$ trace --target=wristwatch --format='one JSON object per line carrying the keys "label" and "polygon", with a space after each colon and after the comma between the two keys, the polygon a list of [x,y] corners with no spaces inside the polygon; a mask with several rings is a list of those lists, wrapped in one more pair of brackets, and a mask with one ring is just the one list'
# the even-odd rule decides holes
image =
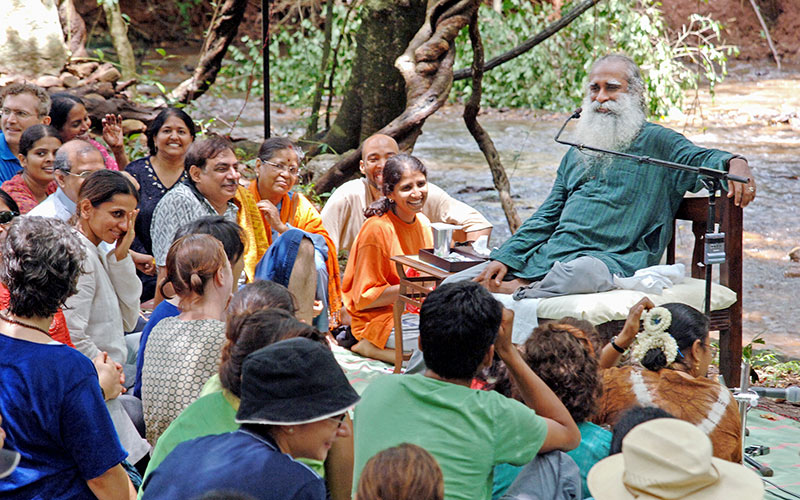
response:
{"label": "wristwatch", "polygon": [[625,349],[624,349],[618,345],[616,343],[617,336],[615,334],[610,341],[610,345],[618,352],[622,355],[625,351]]}

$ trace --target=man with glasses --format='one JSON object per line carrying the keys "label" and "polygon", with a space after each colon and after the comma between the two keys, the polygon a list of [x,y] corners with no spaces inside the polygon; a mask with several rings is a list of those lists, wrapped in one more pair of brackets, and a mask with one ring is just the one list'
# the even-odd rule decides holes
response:
{"label": "man with glasses", "polygon": [[[349,251],[361,227],[366,220],[363,212],[373,202],[382,197],[382,171],[387,159],[399,153],[398,144],[393,138],[382,134],[375,134],[364,141],[362,147],[362,158],[359,169],[365,178],[348,181],[333,192],[321,212],[323,223],[338,250]],[[453,235],[456,241],[475,241],[480,235],[491,235],[492,224],[474,208],[448,195],[445,191],[429,182],[428,187],[428,196],[422,212],[432,222],[442,222],[462,226],[462,230]]]}
{"label": "man with glasses", "polygon": [[10,179],[21,169],[21,165],[17,157],[21,135],[28,127],[38,124],[49,124],[50,97],[44,89],[29,83],[14,83],[5,88],[0,95],[0,183]]}
{"label": "man with glasses", "polygon": [[[155,208],[151,225],[151,233],[153,254],[158,271],[158,283],[162,282],[165,275],[166,256],[178,228],[201,217],[209,215],[221,215],[232,222],[237,223],[238,206],[232,201],[237,191],[240,175],[238,170],[239,164],[230,141],[218,136],[192,143],[188,149],[184,161],[187,177],[186,183],[179,183],[167,192]],[[155,303],[159,303],[162,299],[157,285]],[[234,275],[234,280],[238,281],[239,277]]]}
{"label": "man with glasses", "polygon": [[57,150],[54,162],[54,175],[58,188],[41,203],[28,213],[28,215],[55,218],[67,222],[75,212],[79,189],[87,176],[93,172],[105,168],[102,154],[91,144],[82,140],[72,140],[64,144]]}

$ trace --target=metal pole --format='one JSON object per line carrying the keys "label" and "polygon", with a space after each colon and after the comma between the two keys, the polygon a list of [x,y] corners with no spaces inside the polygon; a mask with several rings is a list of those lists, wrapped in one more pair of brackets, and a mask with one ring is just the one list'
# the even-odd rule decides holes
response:
{"label": "metal pole", "polygon": [[263,82],[263,87],[264,91],[263,96],[264,102],[263,107],[264,119],[264,138],[267,139],[270,137],[270,100],[269,69],[270,62],[269,53],[269,31],[270,9],[270,0],[262,0],[261,4],[262,10],[262,35],[263,39],[262,52]]}

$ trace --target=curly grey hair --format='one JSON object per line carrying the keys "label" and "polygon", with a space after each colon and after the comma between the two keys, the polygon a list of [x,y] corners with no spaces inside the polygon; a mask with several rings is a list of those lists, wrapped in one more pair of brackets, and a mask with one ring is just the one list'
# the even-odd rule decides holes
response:
{"label": "curly grey hair", "polygon": [[0,279],[6,286],[10,293],[8,310],[16,316],[28,318],[52,316],[63,305],[67,298],[77,292],[77,284],[85,254],[84,248],[75,231],[62,221],[50,218],[28,216],[15,219],[7,231],[7,235],[0,248],[2,255],[0,262]]}

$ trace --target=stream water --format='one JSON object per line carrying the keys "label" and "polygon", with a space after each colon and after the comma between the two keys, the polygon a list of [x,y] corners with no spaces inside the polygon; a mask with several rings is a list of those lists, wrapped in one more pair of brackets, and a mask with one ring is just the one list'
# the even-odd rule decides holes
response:
{"label": "stream water", "polygon": [[[794,358],[800,357],[800,305],[797,292],[800,279],[783,276],[790,265],[787,252],[800,244],[800,155],[800,68],[785,68],[781,72],[758,65],[739,64],[732,67],[730,76],[717,89],[713,101],[705,88],[699,94],[700,111],[690,116],[677,114],[661,121],[666,125],[682,132],[699,145],[727,150],[747,157],[758,183],[758,198],[745,211],[744,230],[744,332],[746,342],[761,333],[768,346]],[[482,154],[464,126],[460,106],[449,106],[428,119],[413,152],[428,165],[430,180],[460,199],[478,208],[495,226],[491,241],[495,246],[505,240],[510,234]],[[492,136],[507,172],[518,211],[523,220],[535,210],[548,194],[559,162],[566,148],[554,142],[553,137],[566,116],[517,111],[505,112],[491,111],[479,117],[480,122]],[[227,123],[237,122],[232,135],[259,140],[263,133],[261,101],[253,98],[246,104],[241,96],[218,96],[206,95],[192,106],[191,114],[196,119],[218,118],[215,127],[227,133],[230,129]],[[302,113],[273,105],[271,119],[275,133],[296,136],[301,134]],[[688,264],[691,238],[688,227],[680,227],[678,233],[678,255]],[[693,94],[687,97],[687,104],[696,98]]]}

